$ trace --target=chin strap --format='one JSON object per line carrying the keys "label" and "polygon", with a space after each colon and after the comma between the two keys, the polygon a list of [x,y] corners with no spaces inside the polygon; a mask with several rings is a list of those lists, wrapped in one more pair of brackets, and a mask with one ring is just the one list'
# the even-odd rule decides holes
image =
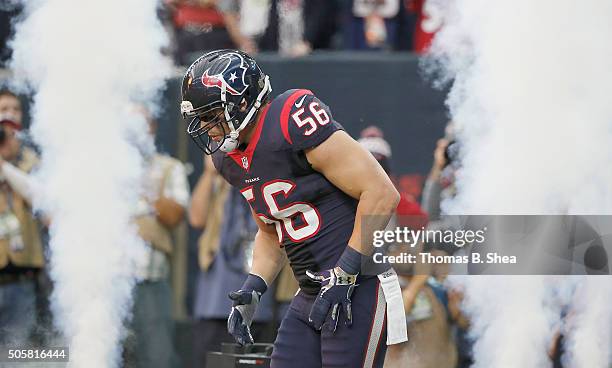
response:
{"label": "chin strap", "polygon": [[234,132],[229,133],[231,134],[225,136],[225,138],[223,142],[219,148],[222,151],[227,153],[232,151],[236,149],[237,148],[239,144],[238,139],[238,133],[234,131]]}
{"label": "chin strap", "polygon": [[[253,105],[237,129],[230,120],[228,107],[226,103],[226,85],[222,83],[221,93],[221,97],[224,107],[224,114],[230,130],[230,132],[225,138],[219,149],[224,152],[230,152],[236,149],[239,144],[238,138],[239,134],[247,125],[261,106],[261,102],[265,95],[271,91],[271,87],[268,76],[265,76],[264,81],[264,86],[262,89]],[[231,108],[238,108],[236,105]]]}

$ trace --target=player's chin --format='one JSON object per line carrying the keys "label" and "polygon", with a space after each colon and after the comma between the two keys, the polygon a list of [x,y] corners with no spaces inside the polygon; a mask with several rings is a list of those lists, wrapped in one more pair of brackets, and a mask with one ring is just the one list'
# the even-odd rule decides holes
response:
{"label": "player's chin", "polygon": [[209,134],[209,138],[217,143],[220,143],[223,138],[223,136],[221,135],[215,135]]}

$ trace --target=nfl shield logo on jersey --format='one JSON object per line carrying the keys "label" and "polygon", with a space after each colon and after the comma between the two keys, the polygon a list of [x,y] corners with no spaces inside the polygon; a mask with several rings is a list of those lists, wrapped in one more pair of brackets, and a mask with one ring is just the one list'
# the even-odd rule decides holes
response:
{"label": "nfl shield logo on jersey", "polygon": [[248,158],[245,156],[243,156],[242,159],[242,164],[244,168],[244,169],[248,169],[249,165]]}

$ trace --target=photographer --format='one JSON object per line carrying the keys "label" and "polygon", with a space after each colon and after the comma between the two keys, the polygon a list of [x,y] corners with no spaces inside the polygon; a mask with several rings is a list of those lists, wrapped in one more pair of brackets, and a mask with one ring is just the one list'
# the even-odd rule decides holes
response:
{"label": "photographer", "polygon": [[6,344],[8,341],[22,343],[27,340],[36,321],[36,285],[35,280],[44,263],[43,252],[39,223],[32,213],[31,200],[32,188],[28,174],[36,164],[39,159],[34,151],[22,145],[18,134],[21,129],[22,110],[20,102],[16,95],[7,90],[0,91],[0,344]]}
{"label": "photographer", "polygon": [[[447,199],[451,199],[456,195],[455,178],[456,173],[460,168],[459,152],[460,147],[455,138],[453,122],[449,122],[445,130],[445,136],[438,140],[434,153],[434,162],[424,187],[423,192],[422,206],[429,216],[428,229],[447,229],[452,228],[456,225],[445,217],[440,204]],[[470,322],[461,309],[464,291],[454,286],[438,290],[446,295],[447,310],[450,320],[455,326],[454,336],[457,347],[457,368],[468,367],[472,365],[472,346],[473,342],[469,335]],[[466,252],[467,247],[457,251],[456,246],[445,244],[429,244],[434,254],[450,254],[456,251],[460,253]],[[438,272],[443,277],[438,277],[442,283],[447,273],[452,272],[450,265],[439,265]]]}
{"label": "photographer", "polygon": [[439,221],[441,214],[440,205],[443,199],[454,196],[455,189],[454,184],[454,176],[455,168],[452,163],[456,160],[458,145],[451,137],[446,136],[438,140],[434,154],[434,162],[424,187],[423,191],[422,208],[428,213],[430,221]]}

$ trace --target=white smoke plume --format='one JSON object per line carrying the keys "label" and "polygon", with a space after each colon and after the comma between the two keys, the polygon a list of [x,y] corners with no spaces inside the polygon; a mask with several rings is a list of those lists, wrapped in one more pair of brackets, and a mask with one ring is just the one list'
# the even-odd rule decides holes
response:
{"label": "white smoke plume", "polygon": [[55,283],[52,305],[56,325],[60,328],[70,347],[70,367],[105,368],[118,366],[124,329],[123,324],[129,313],[132,287],[134,283],[131,267],[143,245],[130,221],[139,192],[143,171],[140,152],[129,140],[136,134],[147,136],[147,128],[143,119],[138,119],[130,111],[132,102],[151,102],[156,97],[170,72],[170,64],[159,51],[168,40],[156,16],[157,1],[153,0],[24,0],[25,18],[17,27],[12,46],[14,51],[11,66],[20,82],[26,82],[33,92],[33,137],[42,149],[42,160],[38,178],[41,184],[34,205],[50,217],[51,275]]}
{"label": "white smoke plume", "polygon": [[[612,107],[610,100],[612,93],[612,21],[612,3],[604,0],[545,0],[516,2],[511,0],[447,0],[445,4],[445,26],[434,41],[433,55],[453,84],[447,102],[461,142],[462,167],[457,179],[458,192],[455,199],[445,204],[447,212],[469,214],[612,214]],[[488,368],[549,367],[546,353],[558,310],[550,305],[549,289],[553,281],[539,277],[472,278],[466,282],[467,306],[473,320],[473,331],[477,338],[475,349],[475,366]],[[573,302],[575,324],[567,333],[570,341],[567,359],[575,367],[607,368],[610,357],[610,330],[612,323],[609,301],[611,296],[610,276],[583,280],[578,289],[585,303]]]}
{"label": "white smoke plume", "polygon": [[609,277],[590,277],[583,280],[578,289],[573,304],[572,311],[568,317],[568,326],[566,326],[568,355],[564,358],[568,367],[609,367],[612,360],[612,314],[609,309],[612,304],[612,283]]}

